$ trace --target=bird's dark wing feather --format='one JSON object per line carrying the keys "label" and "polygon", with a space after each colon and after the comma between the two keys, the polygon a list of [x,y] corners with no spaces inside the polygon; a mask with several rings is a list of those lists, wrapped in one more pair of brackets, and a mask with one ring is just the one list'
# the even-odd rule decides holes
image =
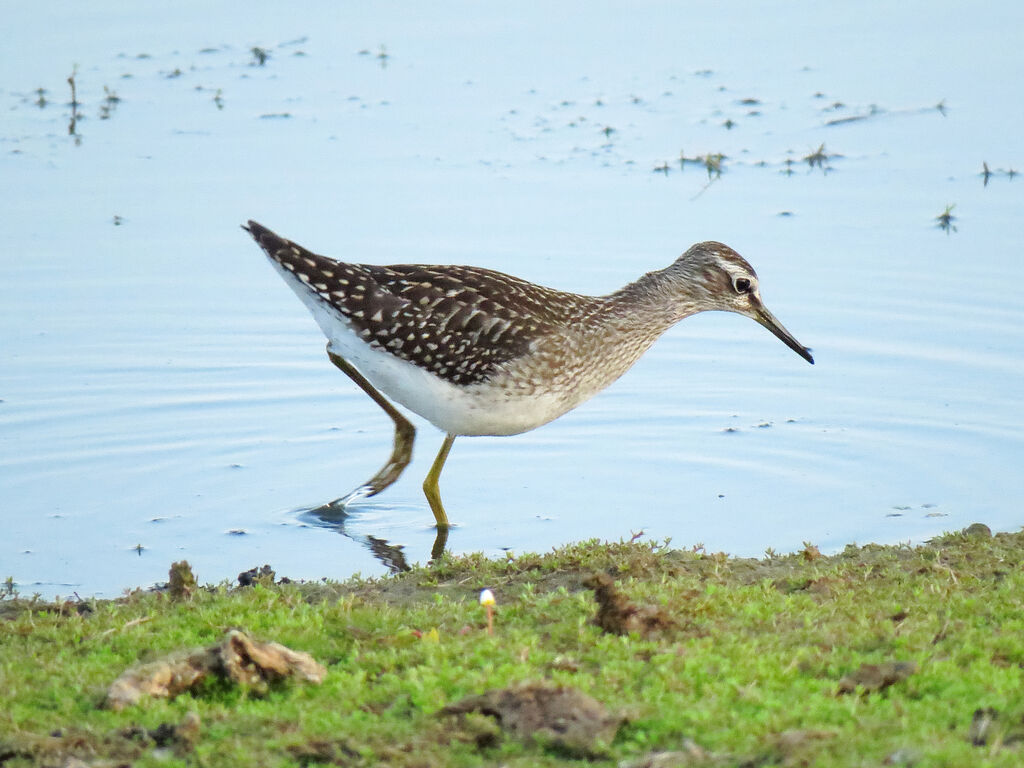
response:
{"label": "bird's dark wing feather", "polygon": [[476,267],[412,265],[378,266],[340,262],[312,253],[250,221],[248,229],[266,253],[346,319],[355,331],[371,346],[418,365],[453,384],[467,385],[487,379],[499,366],[529,352],[531,340],[551,332],[580,310],[579,304],[595,300],[548,289],[499,272]]}

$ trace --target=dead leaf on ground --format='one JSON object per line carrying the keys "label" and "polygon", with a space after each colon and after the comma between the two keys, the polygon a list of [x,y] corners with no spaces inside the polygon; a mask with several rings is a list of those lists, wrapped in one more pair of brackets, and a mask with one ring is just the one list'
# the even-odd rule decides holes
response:
{"label": "dead leaf on ground", "polygon": [[983,746],[987,744],[992,726],[998,721],[998,713],[993,707],[986,707],[984,708],[979,708],[974,711],[969,731],[969,739],[972,745],[977,746]]}
{"label": "dead leaf on ground", "polygon": [[306,682],[321,683],[327,670],[307,653],[295,651],[275,642],[265,643],[254,641],[241,631],[231,630],[221,646],[221,660],[229,678],[237,683],[258,687],[290,677],[295,677]]}
{"label": "dead leaf on ground", "polygon": [[287,749],[290,755],[301,765],[314,765],[318,764],[337,765],[353,764],[360,757],[360,753],[355,749],[344,739],[314,739],[307,742],[291,745]]}
{"label": "dead leaf on ground", "polygon": [[623,635],[636,633],[645,638],[657,637],[676,627],[675,623],[662,608],[655,606],[637,606],[615,587],[613,579],[605,573],[595,573],[583,581],[585,586],[594,590],[599,609],[592,622],[607,633]]}
{"label": "dead leaf on ground", "polygon": [[703,748],[691,739],[685,738],[681,750],[663,751],[655,751],[638,758],[620,762],[618,768],[687,768],[707,765],[715,756]]}
{"label": "dead leaf on ground", "polygon": [[178,653],[129,669],[112,683],[107,694],[107,705],[116,711],[135,704],[144,697],[173,698],[211,677],[225,678],[237,684],[255,688],[258,692],[265,691],[269,684],[291,677],[310,682],[321,683],[327,671],[308,654],[292,650],[278,643],[263,643],[252,640],[243,632],[232,629],[221,643],[201,649]]}
{"label": "dead leaf on ground", "polygon": [[836,733],[831,731],[814,729],[792,729],[775,734],[772,738],[773,745],[782,758],[785,764],[805,764],[804,759],[823,742],[836,737]]}
{"label": "dead leaf on ground", "polygon": [[624,718],[610,713],[601,703],[576,689],[539,683],[529,683],[502,689],[491,690],[481,695],[467,697],[442,709],[440,714],[461,715],[476,712],[495,718],[503,730],[527,741],[534,740],[576,755],[584,756],[598,754],[606,744],[610,744]]}
{"label": "dead leaf on ground", "polygon": [[853,693],[860,688],[864,694],[880,691],[907,678],[916,672],[918,667],[915,661],[894,661],[881,664],[862,664],[858,670],[840,679],[837,695]]}
{"label": "dead leaf on ground", "polygon": [[992,707],[985,707],[974,710],[968,733],[968,739],[973,746],[989,748],[994,753],[1005,750],[1013,750],[1018,752],[1024,749],[1024,717],[1008,716],[1006,712],[1001,713]]}

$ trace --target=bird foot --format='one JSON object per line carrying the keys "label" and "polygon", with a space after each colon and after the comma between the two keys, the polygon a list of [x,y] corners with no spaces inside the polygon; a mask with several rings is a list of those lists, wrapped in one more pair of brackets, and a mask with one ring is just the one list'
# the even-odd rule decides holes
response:
{"label": "bird foot", "polygon": [[350,504],[372,496],[379,492],[379,489],[370,484],[364,484],[332,503],[344,508]]}

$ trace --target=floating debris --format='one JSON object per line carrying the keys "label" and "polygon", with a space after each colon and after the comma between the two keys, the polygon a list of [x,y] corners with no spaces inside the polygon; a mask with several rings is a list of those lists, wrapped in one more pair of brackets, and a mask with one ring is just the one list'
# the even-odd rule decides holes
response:
{"label": "floating debris", "polygon": [[99,115],[100,119],[104,120],[109,119],[117,105],[121,102],[121,98],[113,91],[105,85],[103,86],[105,97],[100,107]]}
{"label": "floating debris", "polygon": [[[890,117],[895,117],[924,114],[936,111],[945,118],[948,109],[944,100],[935,105],[921,108],[909,108],[893,110],[887,110],[874,104],[869,105],[867,112],[859,114],[836,118],[826,121],[825,126],[829,127],[851,123],[881,116]],[[825,110],[833,109],[846,108],[841,102],[837,102]]]}
{"label": "floating debris", "polygon": [[261,47],[255,46],[249,50],[253,57],[250,66],[262,67],[265,66],[271,55],[270,51]]}
{"label": "floating debris", "polygon": [[983,181],[983,186],[987,186],[990,179],[995,176],[1004,176],[1012,181],[1020,173],[1011,167],[1008,170],[998,169],[993,170],[988,167],[987,162],[983,162],[983,167],[982,171],[979,175]]}
{"label": "floating debris", "polygon": [[860,114],[847,116],[836,118],[826,121],[825,126],[833,126],[851,123],[865,120],[883,113],[885,111],[874,105],[870,105],[869,110],[866,114]]}
{"label": "floating debris", "polygon": [[828,164],[832,158],[842,157],[842,155],[834,153],[830,154],[826,152],[826,148],[823,142],[817,150],[800,159],[808,163],[810,169],[817,167],[826,173],[833,168]]}
{"label": "floating debris", "polygon": [[77,123],[79,119],[78,108],[80,104],[77,99],[77,87],[76,83],[77,69],[77,65],[74,65],[72,73],[67,79],[71,92],[71,101],[68,103],[71,108],[71,114],[68,129],[68,135],[74,137],[76,146],[81,144],[81,137],[77,132]]}
{"label": "floating debris", "polygon": [[955,204],[947,205],[943,213],[935,217],[937,227],[945,231],[947,235],[951,232],[956,232],[957,228],[953,223],[957,218],[952,214],[952,210],[955,208]]}
{"label": "floating debris", "polygon": [[703,166],[708,174],[708,179],[721,177],[723,169],[722,163],[728,157],[721,153],[710,153],[703,155],[699,155],[692,157],[686,157],[684,152],[681,150],[678,160],[680,166],[680,170],[684,170],[686,164],[693,164]]}

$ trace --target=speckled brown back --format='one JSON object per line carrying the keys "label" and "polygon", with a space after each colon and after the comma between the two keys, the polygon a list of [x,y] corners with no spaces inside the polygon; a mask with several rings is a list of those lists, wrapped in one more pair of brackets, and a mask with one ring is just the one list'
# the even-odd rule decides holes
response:
{"label": "speckled brown back", "polygon": [[529,352],[531,341],[556,331],[566,323],[585,317],[602,299],[551,290],[493,270],[464,266],[395,265],[379,266],[340,262],[313,253],[250,220],[248,230],[269,257],[291,273],[344,318],[366,343],[417,365],[454,384],[467,385],[486,380],[499,366]]}

